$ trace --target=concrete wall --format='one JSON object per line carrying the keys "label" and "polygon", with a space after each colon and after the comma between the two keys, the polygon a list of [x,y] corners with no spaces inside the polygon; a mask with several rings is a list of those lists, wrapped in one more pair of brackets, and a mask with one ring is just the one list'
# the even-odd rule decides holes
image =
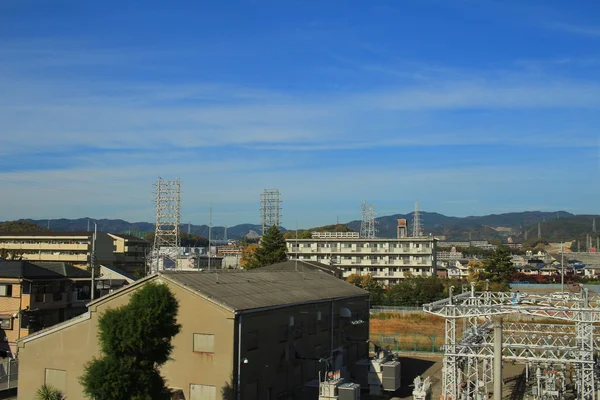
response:
{"label": "concrete wall", "polygon": [[[230,383],[233,366],[233,314],[207,301],[203,301],[196,295],[174,284],[168,283],[180,303],[178,321],[182,326],[182,330],[173,340],[174,350],[172,354],[173,361],[169,361],[163,368],[162,372],[170,387],[182,389],[187,399],[190,392],[190,385],[195,384],[210,385],[220,388]],[[98,317],[109,308],[114,308],[128,303],[131,293],[142,286],[136,285],[113,294],[105,301],[94,304],[91,308],[90,313],[51,329],[45,334],[28,341],[22,341],[20,347],[19,388],[18,399],[29,400],[33,398],[36,391],[45,381],[48,368],[51,374],[64,374],[64,387],[60,388],[69,400],[85,400],[78,378],[83,372],[83,366],[95,356],[100,356],[97,338],[97,327]],[[215,335],[215,351],[212,355],[193,352],[193,333],[206,333]]]}

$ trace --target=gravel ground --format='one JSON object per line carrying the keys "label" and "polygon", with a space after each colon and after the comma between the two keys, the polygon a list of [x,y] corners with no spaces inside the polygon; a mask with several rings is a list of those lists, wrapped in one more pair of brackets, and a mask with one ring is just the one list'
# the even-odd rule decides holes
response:
{"label": "gravel ground", "polygon": [[[438,400],[441,394],[442,378],[442,357],[438,355],[427,356],[422,354],[414,355],[407,353],[401,355],[400,360],[402,364],[402,387],[396,392],[391,395],[380,397],[372,397],[372,399],[386,399],[395,400],[412,399],[413,380],[416,376],[420,375],[424,377],[430,376],[432,381],[432,399]],[[518,375],[523,371],[523,366],[505,363],[503,370],[503,377],[506,378]],[[504,385],[503,398],[507,399],[511,399],[514,382]],[[363,396],[367,400],[371,398]]]}

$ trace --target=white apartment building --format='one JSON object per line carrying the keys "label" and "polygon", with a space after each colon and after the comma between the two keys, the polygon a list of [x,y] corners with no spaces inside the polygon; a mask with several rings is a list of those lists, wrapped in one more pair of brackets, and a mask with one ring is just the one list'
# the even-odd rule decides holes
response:
{"label": "white apartment building", "polygon": [[318,232],[311,232],[312,239],[346,239],[350,238],[354,239],[358,239],[360,236],[359,232]]}
{"label": "white apartment building", "polygon": [[352,274],[371,275],[385,285],[396,283],[401,279],[411,276],[436,276],[436,239],[428,237],[422,238],[374,239],[357,238],[339,239],[290,239],[286,241],[289,258],[305,261],[310,261],[339,266],[343,271],[343,277],[347,277]]}
{"label": "white apartment building", "polygon": [[[22,256],[23,260],[31,262],[65,262],[80,267],[85,267],[89,266],[92,249],[92,242],[93,232],[21,232],[17,233],[11,232],[0,232],[0,249],[19,252]],[[114,264],[115,258],[115,248],[114,239],[105,233],[98,232],[96,240],[96,264]]]}

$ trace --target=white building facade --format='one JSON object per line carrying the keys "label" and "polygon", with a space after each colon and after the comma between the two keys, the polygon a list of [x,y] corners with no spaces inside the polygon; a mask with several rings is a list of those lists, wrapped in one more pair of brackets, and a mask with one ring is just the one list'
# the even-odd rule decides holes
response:
{"label": "white building facade", "polygon": [[292,239],[286,240],[288,255],[289,259],[296,259],[304,261],[312,261],[339,266],[343,271],[343,278],[353,274],[365,275],[369,274],[385,285],[396,283],[400,280],[412,276],[436,276],[436,239],[428,237],[418,238],[380,239],[350,238],[344,239]]}

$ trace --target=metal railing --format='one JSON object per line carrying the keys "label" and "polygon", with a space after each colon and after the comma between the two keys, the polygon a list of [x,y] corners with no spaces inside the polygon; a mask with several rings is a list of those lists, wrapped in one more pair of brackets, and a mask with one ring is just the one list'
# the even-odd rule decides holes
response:
{"label": "metal railing", "polygon": [[412,333],[408,334],[398,334],[394,335],[374,334],[370,335],[370,342],[382,348],[387,348],[394,352],[415,352],[438,353],[443,353],[444,340],[445,340],[444,336]]}
{"label": "metal railing", "polygon": [[372,306],[370,310],[371,314],[386,313],[409,314],[422,313],[424,312],[422,307],[398,306]]}
{"label": "metal railing", "polygon": [[17,388],[18,384],[18,360],[14,359],[9,360],[0,362],[0,391],[8,390],[10,389]]}

